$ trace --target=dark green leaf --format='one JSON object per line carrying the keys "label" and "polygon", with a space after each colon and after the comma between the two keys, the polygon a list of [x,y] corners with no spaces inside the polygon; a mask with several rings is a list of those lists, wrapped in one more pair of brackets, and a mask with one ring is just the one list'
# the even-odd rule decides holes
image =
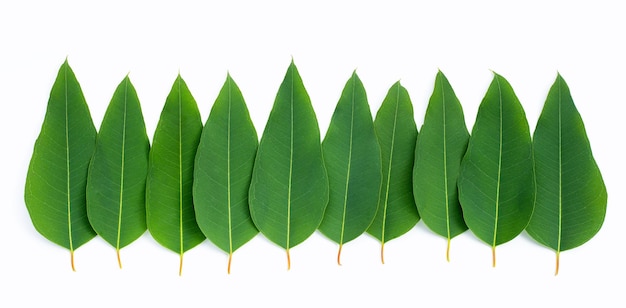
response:
{"label": "dark green leaf", "polygon": [[127,76],[118,86],[107,109],[98,134],[95,152],[90,165],[87,187],[87,212],[89,220],[95,231],[104,239],[116,248],[119,266],[122,266],[119,254],[119,250],[135,240],[146,231],[145,192],[145,186],[150,146],[138,97],[134,88]]}
{"label": "dark green leaf", "polygon": [[157,242],[180,255],[180,263],[179,274],[182,273],[182,267],[183,253],[201,243],[205,238],[196,221],[192,197],[193,171],[195,155],[202,131],[202,123],[196,102],[183,80],[179,74],[168,96],[155,132],[149,158],[149,166],[147,179],[146,198],[147,225],[148,229]]}
{"label": "dark green leaf", "polygon": [[559,74],[548,95],[534,133],[534,155],[537,189],[537,193],[534,213],[526,230],[535,239],[540,243],[555,250],[557,258],[555,274],[558,273],[560,252],[580,246],[589,240],[600,230],[605,217],[607,202],[607,191],[599,169],[594,159],[582,119],[575,106],[568,87]]}
{"label": "dark green leaf", "polygon": [[429,102],[423,125],[417,140],[413,178],[413,191],[418,211],[425,224],[436,233],[447,238],[446,258],[449,262],[450,239],[468,229],[464,221],[461,206],[458,199],[457,182],[461,160],[467,148],[469,133],[466,127],[462,107],[447,79],[442,72],[438,72],[435,82],[434,90]]}
{"label": "dark green leaf", "polygon": [[226,81],[215,102],[204,128],[196,156],[194,175],[194,201],[197,223],[208,239],[221,249],[229,254],[228,270],[229,274],[232,253],[255,236],[258,232],[252,221],[249,210],[248,194],[252,171],[258,145],[258,138],[243,97],[235,82],[228,74]]}
{"label": "dark green leaf", "polygon": [[495,74],[493,80],[479,108],[466,153],[462,161],[458,182],[459,196],[466,222],[470,230],[480,239],[492,247],[493,266],[495,266],[495,247],[511,240],[521,233],[527,225],[532,214],[535,188],[529,126],[523,109],[511,86],[502,76]]}
{"label": "dark green leaf", "polygon": [[381,260],[384,264],[384,243],[404,234],[414,227],[420,218],[414,202],[412,180],[412,173],[414,160],[416,140],[418,132],[415,124],[412,104],[407,90],[397,82],[392,86],[377,113],[374,123],[382,155],[382,182],[377,214],[367,232],[381,241]]}
{"label": "dark green leaf", "polygon": [[339,251],[337,260],[339,264],[342,245],[354,239],[366,231],[376,214],[377,210],[381,181],[381,155],[365,90],[361,81],[354,72],[350,79],[345,86],[343,92],[335,110],[322,145],[325,164],[328,173],[330,189],[329,201],[324,218],[319,228],[321,232],[339,245]]}
{"label": "dark green leaf", "polygon": [[37,231],[49,240],[70,250],[72,270],[74,268],[73,252],[96,235],[87,218],[85,189],[89,164],[96,143],[96,130],[80,86],[66,59],[62,65],[52,88],[45,117],[40,134],[36,141],[27,176],[25,188],[25,202],[33,224]]}
{"label": "dark green leaf", "polygon": [[328,201],[328,177],[323,163],[318,123],[308,95],[295,65],[292,61],[280,87],[260,142],[254,166],[250,190],[250,210],[255,225],[269,240],[286,249],[289,269],[290,266],[289,249],[304,241],[319,227]]}

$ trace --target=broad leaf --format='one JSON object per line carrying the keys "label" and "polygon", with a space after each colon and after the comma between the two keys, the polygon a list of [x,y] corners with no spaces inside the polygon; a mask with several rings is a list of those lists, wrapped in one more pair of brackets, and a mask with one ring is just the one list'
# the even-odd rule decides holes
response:
{"label": "broad leaf", "polygon": [[243,97],[239,89],[229,74],[213,106],[203,130],[195,161],[193,194],[197,222],[206,237],[221,249],[229,254],[228,270],[230,274],[230,266],[233,252],[254,237],[258,232],[252,221],[249,210],[248,194],[253,165],[258,145],[258,138]]}
{"label": "broad leaf", "polygon": [[39,136],[36,140],[26,179],[25,192],[25,202],[35,229],[46,238],[70,251],[72,270],[75,270],[73,252],[96,235],[87,218],[85,189],[89,164],[96,143],[96,130],[80,86],[67,60],[61,66],[51,91],[46,113]]}
{"label": "broad leaf", "polygon": [[445,75],[439,71],[436,77],[433,93],[430,99],[423,124],[417,140],[413,178],[413,191],[418,211],[423,221],[431,230],[447,239],[446,258],[449,262],[450,240],[468,229],[464,221],[461,206],[458,199],[457,182],[461,160],[467,148],[469,133],[466,127],[462,107]]}
{"label": "broad leaf", "polygon": [[367,232],[381,241],[381,260],[384,264],[384,244],[389,241],[404,234],[414,227],[420,218],[414,202],[412,180],[412,173],[414,160],[416,140],[418,132],[415,124],[412,104],[407,90],[397,82],[390,89],[379,109],[374,122],[378,140],[381,149],[382,165],[382,181],[376,217]]}
{"label": "broad leaf", "polygon": [[119,251],[142,235],[146,231],[145,192],[145,186],[150,146],[138,97],[134,87],[127,76],[117,87],[105,114],[98,134],[95,152],[90,164],[87,186],[87,212],[90,223],[96,232],[116,249],[119,267],[122,268]]}
{"label": "broad leaf", "polygon": [[580,246],[589,240],[600,230],[605,217],[607,202],[607,191],[599,169],[594,159],[582,119],[575,106],[568,87],[562,77],[558,75],[548,94],[543,110],[539,118],[534,134],[534,145],[533,149],[537,187],[537,193],[534,213],[526,230],[538,242],[556,251],[556,274],[558,274],[560,252]]}
{"label": "broad leaf", "polygon": [[352,76],[347,82],[334,112],[328,129],[322,145],[326,169],[328,173],[330,190],[329,201],[324,217],[319,229],[322,233],[340,245],[337,260],[339,264],[342,245],[354,239],[365,232],[376,215],[381,183],[381,155],[365,90],[361,81],[354,72]]}
{"label": "broad leaf", "polygon": [[154,134],[153,143],[149,158],[149,166],[147,179],[146,196],[147,227],[154,239],[162,245],[180,255],[180,263],[179,274],[182,273],[183,253],[201,243],[206,238],[198,226],[196,221],[192,197],[193,173],[195,155],[202,131],[202,124],[200,114],[196,103],[185,83],[179,74],[167,98]]}
{"label": "broad leaf", "polygon": [[254,166],[250,190],[250,210],[254,222],[262,234],[278,245],[286,249],[288,264],[290,268],[289,249],[304,241],[319,227],[328,201],[328,177],[323,163],[318,123],[308,95],[295,65],[292,60],[279,90],[260,142]]}
{"label": "broad leaf", "polygon": [[465,221],[472,232],[480,239],[492,247],[493,266],[495,266],[495,247],[511,240],[521,233],[527,225],[532,214],[535,187],[529,127],[524,111],[510,84],[501,75],[495,74],[493,80],[480,105],[470,139],[467,151],[462,161],[458,183],[459,195]]}

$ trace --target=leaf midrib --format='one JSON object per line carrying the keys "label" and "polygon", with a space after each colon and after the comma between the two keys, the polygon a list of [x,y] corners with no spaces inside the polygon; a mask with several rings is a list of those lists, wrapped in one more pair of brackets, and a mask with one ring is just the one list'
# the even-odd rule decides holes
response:
{"label": "leaf midrib", "polygon": [[290,69],[290,135],[290,153],[289,166],[287,206],[287,223],[286,246],[286,250],[289,258],[290,239],[291,223],[291,202],[292,180],[293,171],[294,139],[294,92],[294,69],[292,66]]}
{"label": "leaf midrib", "polygon": [[351,117],[350,128],[349,143],[348,160],[346,176],[344,198],[344,202],[343,207],[341,229],[339,245],[343,245],[345,229],[345,224],[347,212],[347,208],[349,187],[351,168],[351,164],[353,143],[354,123],[355,101],[355,83],[353,80],[352,85],[351,108]]}
{"label": "leaf midrib", "polygon": [[65,65],[64,70],[64,76],[65,108],[65,139],[66,161],[67,193],[67,208],[68,230],[69,249],[71,254],[72,254],[74,250],[73,245],[72,230],[71,209],[71,183],[70,160],[69,137],[69,111],[68,113],[69,105],[68,93],[67,76],[67,71],[68,69]]}
{"label": "leaf midrib", "polygon": [[[499,103],[499,144],[498,163],[498,167],[496,187],[495,211],[494,228],[493,237],[492,248],[495,249],[497,240],[499,209],[500,186],[501,180],[501,175],[503,144],[502,146],[503,138],[502,136],[503,132],[503,114],[502,110],[503,106],[502,101],[502,92],[500,82],[497,75],[495,79],[498,87]],[[495,263],[495,257],[493,261]]]}
{"label": "leaf midrib", "polygon": [[558,82],[558,144],[558,151],[559,155],[558,159],[559,167],[559,191],[558,214],[558,228],[557,251],[557,256],[561,249],[562,233],[562,113],[561,106],[562,102],[561,89],[561,80],[559,77]]}
{"label": "leaf midrib", "polygon": [[121,162],[120,183],[119,205],[118,220],[117,230],[116,247],[116,251],[120,249],[121,232],[122,216],[123,205],[124,185],[125,159],[126,128],[127,116],[127,90],[128,82],[129,81],[125,80],[124,97],[124,110],[123,114],[122,137]]}
{"label": "leaf midrib", "polygon": [[227,82],[228,92],[228,106],[227,129],[227,193],[228,227],[229,249],[229,255],[232,255],[233,251],[232,228],[231,198],[231,110],[232,106],[231,91],[231,82],[229,77]]}
{"label": "leaf midrib", "polygon": [[396,130],[398,112],[400,101],[400,86],[398,83],[397,87],[396,102],[394,114],[394,120],[392,128],[392,133],[390,150],[389,163],[387,174],[387,181],[385,191],[385,198],[384,202],[382,223],[381,242],[383,246],[385,242],[386,218],[387,214],[388,203],[390,184],[391,175],[394,149]]}
{"label": "leaf midrib", "polygon": [[179,226],[181,265],[182,269],[182,255],[184,252],[184,241],[183,218],[183,178],[182,161],[182,108],[181,85],[180,76],[177,82],[178,90],[178,152],[179,184]]}
{"label": "leaf midrib", "polygon": [[443,129],[443,166],[444,182],[445,202],[446,222],[447,238],[449,243],[451,236],[450,225],[449,206],[448,183],[447,158],[447,135],[446,128],[446,105],[444,84],[442,78],[440,81],[442,100],[442,107]]}

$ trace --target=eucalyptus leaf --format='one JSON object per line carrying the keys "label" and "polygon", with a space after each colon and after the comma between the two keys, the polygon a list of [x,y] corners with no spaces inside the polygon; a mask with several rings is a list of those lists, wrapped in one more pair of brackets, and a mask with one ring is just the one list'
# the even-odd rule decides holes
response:
{"label": "eucalyptus leaf", "polygon": [[480,105],[470,139],[467,151],[462,161],[458,182],[459,196],[466,224],[479,239],[492,246],[492,266],[496,264],[495,247],[511,240],[521,233],[527,225],[533,210],[535,186],[532,155],[532,147],[528,123],[523,109],[511,86],[505,78],[496,73]]}
{"label": "eucalyptus leaf", "polygon": [[599,169],[594,159],[582,119],[574,103],[565,80],[559,74],[549,92],[533,136],[533,149],[537,187],[537,192],[534,212],[526,229],[529,235],[542,244],[556,251],[556,265],[555,276],[559,272],[559,252],[578,247],[587,242],[600,230],[605,217],[607,202],[607,191]]}
{"label": "eucalyptus leaf", "polygon": [[328,130],[322,144],[325,165],[328,173],[330,190],[329,201],[325,214],[319,229],[327,237],[339,244],[337,263],[341,264],[340,259],[342,246],[365,232],[376,215],[381,184],[381,155],[368,102],[363,84],[355,72],[346,84],[332,117]]}
{"label": "eucalyptus leaf", "polygon": [[153,237],[158,243],[180,255],[179,275],[182,274],[183,254],[203,241],[205,237],[198,226],[194,212],[192,194],[194,159],[203,128],[199,111],[196,102],[180,74],[175,81],[166,101],[154,134],[153,143],[149,156],[149,165],[146,185],[146,201],[147,227]]}
{"label": "eucalyptus leaf", "polygon": [[329,197],[328,177],[323,162],[318,123],[308,95],[293,60],[280,87],[260,142],[253,170],[250,191],[250,211],[254,222],[261,233],[271,241],[286,249],[288,269],[290,267],[290,259],[289,250],[308,238],[320,225]]}
{"label": "eucalyptus leaf", "polygon": [[382,180],[377,213],[367,232],[378,239],[381,243],[381,262],[384,263],[384,244],[389,241],[404,234],[414,227],[420,218],[413,198],[412,172],[413,168],[416,142],[418,132],[415,124],[412,104],[407,90],[397,81],[389,90],[377,113],[374,123],[381,151],[382,163]]}
{"label": "eucalyptus leaf", "polygon": [[96,232],[106,241],[116,248],[118,263],[121,269],[120,249],[131,243],[141,236],[146,230],[145,187],[150,147],[140,103],[135,89],[126,75],[115,91],[105,114],[98,134],[95,152],[90,164],[87,186],[87,212],[90,223]]}
{"label": "eucalyptus leaf", "polygon": [[416,204],[422,220],[431,230],[447,239],[446,258],[449,262],[450,240],[468,229],[463,218],[462,209],[458,199],[457,182],[461,161],[466,150],[469,138],[469,133],[466,127],[462,107],[449,82],[443,73],[439,71],[436,77],[433,93],[430,99],[423,124],[417,139],[413,177],[413,190]]}
{"label": "eucalyptus leaf", "polygon": [[193,193],[196,216],[199,227],[208,239],[221,249],[229,254],[228,270],[230,274],[230,266],[233,252],[254,237],[258,232],[252,221],[249,210],[248,195],[253,165],[258,145],[258,138],[243,97],[238,87],[229,74],[212,108],[203,130],[195,161]]}
{"label": "eucalyptus leaf", "polygon": [[96,130],[80,86],[73,71],[66,60],[61,66],[51,91],[46,113],[40,133],[35,143],[33,153],[28,170],[25,188],[25,203],[35,229],[49,240],[70,250],[71,269],[75,271],[74,260],[74,251],[97,235],[89,224],[86,207],[86,186],[89,163],[95,148],[96,138]]}

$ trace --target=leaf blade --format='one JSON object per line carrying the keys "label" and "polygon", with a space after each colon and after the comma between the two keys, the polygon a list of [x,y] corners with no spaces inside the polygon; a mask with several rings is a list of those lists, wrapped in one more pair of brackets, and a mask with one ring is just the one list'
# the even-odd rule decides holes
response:
{"label": "leaf blade", "polygon": [[133,242],[146,231],[145,194],[145,185],[148,166],[148,158],[150,147],[140,103],[136,91],[127,75],[118,86],[115,91],[107,109],[98,134],[94,155],[90,163],[87,185],[87,212],[90,223],[96,232],[111,245],[116,248],[120,268],[119,250]]}
{"label": "leaf blade", "polygon": [[[345,86],[332,117],[327,133],[322,143],[324,161],[329,178],[330,196],[328,205],[319,229],[323,234],[341,246],[364,233],[371,224],[377,212],[380,189],[382,181],[381,158],[380,148],[377,141],[372,117],[363,84],[354,72]],[[338,254],[338,262],[340,265],[340,254]]]}
{"label": "leaf blade", "polygon": [[194,172],[194,201],[197,221],[200,228],[208,239],[231,256],[233,252],[254,237],[258,232],[253,222],[249,211],[248,194],[254,161],[258,145],[258,138],[243,97],[238,87],[229,74],[212,108],[204,128],[196,156]]}
{"label": "leaf blade", "polygon": [[467,226],[477,237],[492,247],[493,265],[495,267],[495,247],[511,240],[521,233],[527,225],[533,210],[535,183],[532,162],[532,148],[529,129],[524,110],[507,80],[495,73],[494,78],[481,103],[470,138],[467,151],[462,161],[458,184],[460,201]]}
{"label": "leaf blade", "polygon": [[85,190],[88,166],[95,146],[96,130],[80,86],[66,59],[60,68],[52,88],[40,134],[36,140],[27,175],[25,193],[25,203],[34,226],[38,232],[51,241],[70,250],[72,267],[74,271],[73,252],[96,235],[87,219]]}
{"label": "leaf blade", "polygon": [[381,241],[381,260],[384,264],[383,248],[385,243],[404,234],[414,227],[420,218],[414,202],[412,182],[412,174],[416,141],[418,133],[413,116],[413,107],[406,89],[396,82],[390,89],[377,113],[374,123],[381,152],[381,158],[383,174],[381,189],[377,214],[367,232]]}
{"label": "leaf blade", "polygon": [[[413,185],[415,201],[420,215],[424,222],[431,230],[440,235],[447,238],[448,242],[457,235],[467,230],[457,192],[457,182],[461,161],[466,150],[469,137],[469,133],[466,127],[462,107],[445,75],[440,71],[436,75],[435,86],[426,113],[423,125],[418,136],[415,154],[415,163],[413,175]],[[445,257],[449,260],[449,246]]]}
{"label": "leaf blade", "polygon": [[328,199],[328,178],[323,163],[319,129],[316,117],[309,98],[296,67],[292,60],[279,90],[260,142],[254,166],[250,190],[250,211],[254,222],[261,233],[271,241],[286,249],[289,269],[289,249],[301,243],[317,229],[321,222]]}
{"label": "leaf blade", "polygon": [[[582,118],[577,110],[565,81],[559,73],[549,92],[533,136],[537,193],[535,211],[526,229],[530,236],[543,245],[556,251],[557,257],[560,252],[578,247],[588,241],[600,230],[606,213],[607,193],[602,176],[593,156]],[[556,272],[558,273],[558,260]]]}
{"label": "leaf blade", "polygon": [[148,230],[154,239],[163,246],[179,254],[181,261],[179,273],[182,274],[182,261],[183,253],[201,243],[205,238],[197,224],[193,207],[192,192],[194,159],[202,130],[202,125],[198,108],[196,102],[183,79],[179,75],[173,85],[170,93],[167,98],[158,124],[154,134],[153,143],[149,157],[149,165],[146,183],[146,209]]}

